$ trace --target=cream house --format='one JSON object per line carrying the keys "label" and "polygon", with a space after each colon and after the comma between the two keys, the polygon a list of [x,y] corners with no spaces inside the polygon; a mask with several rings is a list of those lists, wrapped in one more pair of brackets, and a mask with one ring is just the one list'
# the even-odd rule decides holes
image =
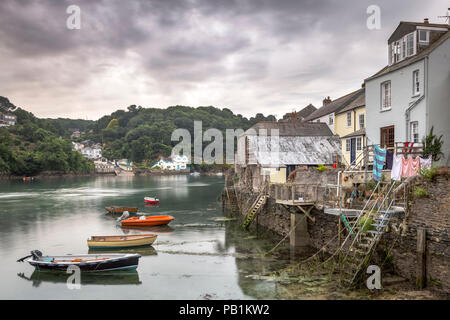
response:
{"label": "cream house", "polygon": [[346,165],[355,164],[362,160],[363,154],[363,149],[366,144],[365,132],[366,122],[365,99],[365,91],[363,90],[361,95],[340,111],[335,114],[335,133],[340,136],[343,159]]}

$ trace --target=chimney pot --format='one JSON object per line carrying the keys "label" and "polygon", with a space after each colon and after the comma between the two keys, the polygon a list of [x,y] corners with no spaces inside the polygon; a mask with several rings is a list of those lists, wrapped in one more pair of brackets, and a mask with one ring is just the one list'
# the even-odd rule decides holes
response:
{"label": "chimney pot", "polygon": [[331,100],[329,95],[328,97],[323,100],[323,105],[325,105],[331,103]]}
{"label": "chimney pot", "polygon": [[429,19],[428,18],[424,18],[424,23],[427,24],[429,23]]}

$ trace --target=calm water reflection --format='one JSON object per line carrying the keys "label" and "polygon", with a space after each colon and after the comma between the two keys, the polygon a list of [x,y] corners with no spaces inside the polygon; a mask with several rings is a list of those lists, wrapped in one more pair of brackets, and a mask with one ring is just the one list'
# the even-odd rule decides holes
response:
{"label": "calm water reflection", "polygon": [[[280,259],[268,258],[255,258],[254,254],[267,249],[274,244],[270,241],[256,239],[241,231],[235,222],[224,222],[219,196],[223,187],[223,177],[164,176],[160,177],[110,177],[56,178],[36,180],[31,182],[13,181],[0,181],[0,250],[2,261],[0,277],[0,299],[122,299],[126,298],[141,299],[201,299],[206,298],[229,299],[274,298],[274,284],[245,278],[247,274],[271,268],[284,263]],[[41,250],[44,254],[93,253],[87,246],[86,239],[94,235],[137,234],[144,232],[158,233],[158,238],[152,248],[128,249],[121,252],[139,252],[142,256],[137,271],[82,275],[82,286],[80,290],[69,290],[66,285],[68,275],[36,271],[26,263],[17,263],[16,259],[28,254],[31,249]],[[139,206],[139,211],[148,214],[169,214],[176,218],[169,226],[149,229],[122,228],[116,224],[116,217],[107,214],[103,207],[112,205]],[[144,196],[159,197],[161,205],[157,207],[145,206],[143,200]]]}

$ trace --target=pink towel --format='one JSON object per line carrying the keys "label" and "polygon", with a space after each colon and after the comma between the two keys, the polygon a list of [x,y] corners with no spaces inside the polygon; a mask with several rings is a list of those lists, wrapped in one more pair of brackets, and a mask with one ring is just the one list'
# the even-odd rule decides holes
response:
{"label": "pink towel", "polygon": [[402,155],[402,171],[401,176],[406,178],[408,177],[417,175],[419,171],[420,167],[420,157],[416,157],[414,160],[410,154],[406,160]]}

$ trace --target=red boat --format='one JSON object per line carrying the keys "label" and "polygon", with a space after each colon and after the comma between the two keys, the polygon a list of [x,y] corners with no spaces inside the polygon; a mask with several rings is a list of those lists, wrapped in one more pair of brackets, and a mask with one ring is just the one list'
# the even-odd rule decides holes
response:
{"label": "red boat", "polygon": [[159,199],[158,199],[151,197],[145,197],[144,200],[146,203],[153,204],[159,204]]}
{"label": "red boat", "polygon": [[166,225],[171,222],[174,218],[174,217],[167,215],[163,216],[152,216],[144,217],[146,216],[136,217],[132,217],[128,219],[124,220],[121,221],[121,225],[124,226],[149,226]]}

